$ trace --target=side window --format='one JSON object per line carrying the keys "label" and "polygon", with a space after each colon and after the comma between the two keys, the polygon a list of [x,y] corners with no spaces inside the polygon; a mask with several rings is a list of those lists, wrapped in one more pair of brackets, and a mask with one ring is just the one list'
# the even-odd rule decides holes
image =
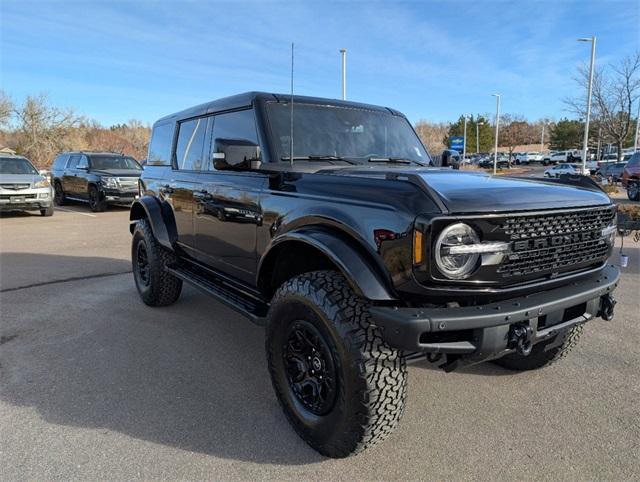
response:
{"label": "side window", "polygon": [[257,128],[256,129],[255,117],[253,109],[245,110],[216,115],[212,118],[213,122],[211,149],[213,154],[209,156],[208,170],[214,170],[213,153],[220,152],[220,141],[229,140],[236,140],[251,144],[258,145]]}
{"label": "side window", "polygon": [[88,159],[86,155],[82,155],[79,160],[77,164],[76,168],[81,169],[87,169],[89,168],[89,164]]}
{"label": "side window", "polygon": [[69,155],[64,154],[60,154],[54,161],[53,165],[53,169],[60,170],[60,169],[64,169],[66,160],[67,160],[68,156]]}
{"label": "side window", "polygon": [[177,168],[181,170],[201,170],[203,165],[204,151],[204,147],[206,136],[208,118],[202,117],[185,121],[179,123],[178,137],[176,145],[175,157]]}
{"label": "side window", "polygon": [[154,126],[149,146],[147,161],[147,165],[171,165],[171,151],[173,142],[174,128],[174,122],[168,122],[163,124]]}
{"label": "side window", "polygon": [[68,163],[67,161],[66,169],[75,169],[80,159],[80,155],[71,155],[69,158]]}
{"label": "side window", "polygon": [[635,153],[628,162],[627,166],[628,165],[630,167],[636,167],[634,166],[640,165],[640,153]]}

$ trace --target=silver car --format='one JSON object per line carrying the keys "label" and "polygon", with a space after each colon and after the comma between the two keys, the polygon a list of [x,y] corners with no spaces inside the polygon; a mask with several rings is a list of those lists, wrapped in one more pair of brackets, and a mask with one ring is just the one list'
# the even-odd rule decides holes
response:
{"label": "silver car", "polygon": [[29,160],[21,156],[11,155],[1,155],[0,160],[0,211],[40,211],[41,216],[52,216],[54,211],[53,204],[53,192],[50,182],[46,177],[42,176]]}

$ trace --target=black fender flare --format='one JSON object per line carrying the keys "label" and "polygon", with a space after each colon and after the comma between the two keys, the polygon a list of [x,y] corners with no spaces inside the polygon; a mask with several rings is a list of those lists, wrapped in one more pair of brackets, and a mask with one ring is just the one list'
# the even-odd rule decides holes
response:
{"label": "black fender flare", "polygon": [[153,196],[145,196],[135,200],[131,207],[129,219],[131,220],[130,231],[132,235],[135,227],[135,221],[145,218],[149,221],[153,233],[159,244],[173,252],[173,245],[177,238],[177,231],[175,221],[170,207],[164,202]]}
{"label": "black fender flare", "polygon": [[356,293],[369,300],[376,301],[392,301],[398,299],[393,294],[385,277],[381,270],[369,257],[364,248],[358,249],[353,242],[349,242],[340,235],[329,230],[317,227],[305,227],[284,233],[273,240],[261,258],[258,268],[258,280],[264,276],[265,262],[276,247],[285,242],[292,241],[301,242],[319,250],[340,270]]}

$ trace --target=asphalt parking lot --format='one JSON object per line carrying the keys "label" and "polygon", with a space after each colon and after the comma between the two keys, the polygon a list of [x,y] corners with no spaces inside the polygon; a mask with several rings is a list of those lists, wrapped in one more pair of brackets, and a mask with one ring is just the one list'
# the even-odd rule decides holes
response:
{"label": "asphalt parking lot", "polygon": [[0,480],[97,479],[378,479],[566,479],[640,479],[640,244],[625,240],[631,260],[617,291],[617,313],[614,322],[591,321],[579,346],[561,363],[540,371],[515,374],[487,363],[446,375],[423,361],[410,367],[408,407],[400,427],[385,443],[347,460],[327,460],[310,449],[296,436],[278,407],[265,366],[263,331],[226,307],[187,287],[178,303],[168,308],[148,308],[138,299],[129,270],[128,210],[121,208],[94,215],[83,205],[60,208],[52,218],[14,214],[0,216]]}

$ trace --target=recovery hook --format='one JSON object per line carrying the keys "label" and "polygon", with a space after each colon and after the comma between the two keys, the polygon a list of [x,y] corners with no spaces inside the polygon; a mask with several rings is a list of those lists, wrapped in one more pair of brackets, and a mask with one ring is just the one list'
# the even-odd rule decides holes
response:
{"label": "recovery hook", "polygon": [[533,336],[533,329],[526,323],[518,323],[511,326],[508,337],[509,341],[509,348],[515,348],[518,354],[524,356],[528,356],[531,352],[533,344],[532,342]]}

